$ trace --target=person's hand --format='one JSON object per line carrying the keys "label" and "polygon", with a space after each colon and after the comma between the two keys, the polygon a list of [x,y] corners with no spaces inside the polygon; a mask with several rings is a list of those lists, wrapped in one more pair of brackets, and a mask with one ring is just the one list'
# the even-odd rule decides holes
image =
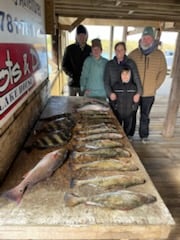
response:
{"label": "person's hand", "polygon": [[85,89],[84,96],[89,96],[90,92],[90,90],[86,90]]}
{"label": "person's hand", "polygon": [[136,103],[138,103],[140,98],[140,94],[135,94],[133,98],[133,101]]}
{"label": "person's hand", "polygon": [[110,98],[111,101],[115,101],[117,98],[117,97],[115,93],[111,93],[109,98]]}

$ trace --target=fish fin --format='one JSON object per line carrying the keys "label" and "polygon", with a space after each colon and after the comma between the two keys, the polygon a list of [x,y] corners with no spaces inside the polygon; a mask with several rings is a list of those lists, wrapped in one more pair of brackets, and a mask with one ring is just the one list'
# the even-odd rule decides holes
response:
{"label": "fish fin", "polygon": [[73,179],[71,179],[70,184],[70,188],[72,188],[76,186],[77,182],[77,180]]}
{"label": "fish fin", "polygon": [[25,191],[25,189],[22,190],[18,187],[20,186],[17,186],[13,188],[3,193],[2,192],[2,197],[3,197],[10,200],[14,201],[18,204],[19,204]]}
{"label": "fish fin", "polygon": [[71,193],[65,193],[64,197],[65,205],[71,207],[76,205],[80,203],[79,200],[79,196],[75,195],[77,194]]}

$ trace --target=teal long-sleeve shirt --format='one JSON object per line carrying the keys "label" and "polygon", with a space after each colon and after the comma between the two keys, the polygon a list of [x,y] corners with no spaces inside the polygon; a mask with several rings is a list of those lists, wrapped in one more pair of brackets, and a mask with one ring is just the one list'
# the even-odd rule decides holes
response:
{"label": "teal long-sleeve shirt", "polygon": [[104,86],[104,72],[105,66],[108,60],[105,58],[101,56],[98,60],[93,57],[94,56],[91,56],[87,57],[83,65],[80,81],[81,92],[82,91],[88,91],[88,95],[87,93],[86,96],[93,97],[100,97],[105,98],[106,96],[106,92]]}

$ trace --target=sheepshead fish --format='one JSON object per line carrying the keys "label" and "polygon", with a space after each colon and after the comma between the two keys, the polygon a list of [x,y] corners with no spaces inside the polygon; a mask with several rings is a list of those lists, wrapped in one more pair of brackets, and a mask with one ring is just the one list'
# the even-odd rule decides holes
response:
{"label": "sheepshead fish", "polygon": [[95,111],[109,111],[110,109],[109,107],[104,105],[100,103],[89,103],[91,104],[87,104],[83,106],[79,107],[75,110],[77,110],[77,112],[88,111],[90,110]]}
{"label": "sheepshead fish", "polygon": [[73,159],[78,159],[80,160],[84,158],[87,160],[90,159],[90,160],[95,159],[93,160],[98,160],[98,158],[103,158],[101,157],[107,158],[111,158],[117,156],[126,157],[130,157],[131,155],[131,153],[127,150],[123,148],[119,147],[115,148],[110,148],[94,149],[90,151],[83,152],[73,151],[71,155]]}
{"label": "sheepshead fish", "polygon": [[39,137],[37,137],[37,139],[33,141],[31,145],[26,145],[24,149],[28,152],[32,150],[32,148],[44,149],[52,147],[62,146],[66,144],[71,137],[71,133],[69,130],[68,132],[62,131],[58,131],[56,132],[48,133],[43,136]]}
{"label": "sheepshead fish", "polygon": [[145,183],[145,179],[140,176],[130,175],[121,174],[121,175],[108,176],[104,177],[97,177],[88,179],[80,180],[73,179],[71,183],[71,187],[87,185],[97,188],[102,188],[106,190],[108,189],[112,189],[113,187],[117,187],[126,188],[130,186],[141,184]]}
{"label": "sheepshead fish", "polygon": [[66,206],[71,207],[75,206],[82,203],[89,205],[92,205],[97,206],[102,208],[106,208],[122,210],[130,210],[141,206],[145,204],[149,204],[154,202],[156,201],[156,197],[152,195],[144,193],[137,192],[125,190],[119,190],[121,191],[111,192],[107,192],[87,197],[81,197],[76,195],[72,193],[66,193],[64,197],[64,199]]}
{"label": "sheepshead fish", "polygon": [[82,144],[78,145],[77,142],[74,148],[75,149],[78,151],[86,151],[94,149],[107,148],[123,147],[123,144],[121,142],[113,140],[107,139],[100,139],[98,140],[86,142],[83,143],[85,144]]}
{"label": "sheepshead fish", "polygon": [[76,140],[79,141],[91,141],[101,139],[122,139],[123,137],[123,135],[119,133],[97,133],[99,134],[94,134],[83,137],[80,137]]}
{"label": "sheepshead fish", "polygon": [[36,134],[40,132],[51,132],[59,130],[63,130],[65,131],[67,129],[71,129],[73,128],[75,124],[74,120],[67,118],[60,118],[60,119],[49,121],[51,122],[46,122],[41,126],[38,128],[34,130],[35,135]]}
{"label": "sheepshead fish", "polygon": [[125,171],[134,171],[138,170],[137,166],[131,160],[127,158],[123,159],[124,160],[109,159],[97,161],[82,163],[72,163],[71,166],[72,170],[75,171],[81,169],[103,171],[112,171],[116,170]]}
{"label": "sheepshead fish", "polygon": [[51,176],[55,170],[61,166],[63,164],[67,157],[68,151],[65,149],[58,149],[47,154],[38,162],[32,170],[31,170],[25,175],[23,180],[15,187],[3,193],[2,196],[6,198],[17,202],[18,203],[20,202],[23,196],[23,195],[27,188],[31,187],[40,181],[41,181]]}

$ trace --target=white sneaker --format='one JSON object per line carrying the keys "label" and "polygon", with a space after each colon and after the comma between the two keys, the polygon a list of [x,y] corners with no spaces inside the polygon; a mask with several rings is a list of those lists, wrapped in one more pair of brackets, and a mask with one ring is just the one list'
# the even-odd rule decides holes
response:
{"label": "white sneaker", "polygon": [[141,138],[141,142],[144,144],[147,144],[148,142],[148,138]]}

